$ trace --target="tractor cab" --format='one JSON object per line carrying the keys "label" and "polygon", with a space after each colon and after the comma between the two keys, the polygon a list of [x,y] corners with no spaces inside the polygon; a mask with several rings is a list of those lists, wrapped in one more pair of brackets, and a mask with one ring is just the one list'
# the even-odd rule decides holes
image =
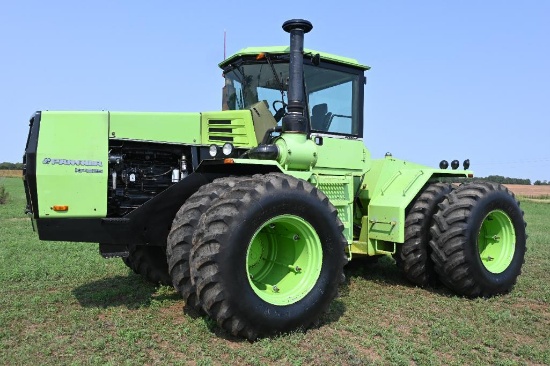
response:
{"label": "tractor cab", "polygon": [[[363,86],[365,82],[364,71],[370,67],[359,64],[356,60],[305,49],[303,60],[303,87],[309,133],[340,135],[347,137],[361,138],[363,134]],[[225,84],[223,90],[222,109],[231,110],[254,109],[258,104],[269,109],[275,121],[281,126],[281,120],[287,111],[289,82],[289,47],[254,47],[244,49],[222,62],[219,66],[223,69]]]}

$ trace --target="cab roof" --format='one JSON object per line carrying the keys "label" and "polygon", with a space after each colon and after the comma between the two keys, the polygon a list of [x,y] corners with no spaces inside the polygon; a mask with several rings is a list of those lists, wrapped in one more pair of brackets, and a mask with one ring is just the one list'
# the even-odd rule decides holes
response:
{"label": "cab roof", "polygon": [[[263,52],[271,54],[289,54],[290,46],[270,46],[268,47],[249,47],[240,50],[223,61],[218,65],[222,69],[239,57],[248,56],[255,56]],[[359,63],[356,59],[339,56],[332,54],[308,49],[304,49],[304,55],[309,55],[313,56],[319,53],[321,60],[353,67],[363,70],[369,70],[371,67]]]}

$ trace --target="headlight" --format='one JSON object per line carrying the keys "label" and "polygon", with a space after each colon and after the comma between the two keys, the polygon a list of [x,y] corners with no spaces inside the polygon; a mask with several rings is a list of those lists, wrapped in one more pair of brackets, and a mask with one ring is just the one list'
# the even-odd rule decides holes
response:
{"label": "headlight", "polygon": [[215,158],[218,152],[218,148],[215,144],[211,144],[213,145],[210,145],[209,150],[209,155],[214,158],[214,156]]}
{"label": "headlight", "polygon": [[233,151],[234,147],[231,143],[225,143],[222,148],[222,151],[225,156],[229,156]]}

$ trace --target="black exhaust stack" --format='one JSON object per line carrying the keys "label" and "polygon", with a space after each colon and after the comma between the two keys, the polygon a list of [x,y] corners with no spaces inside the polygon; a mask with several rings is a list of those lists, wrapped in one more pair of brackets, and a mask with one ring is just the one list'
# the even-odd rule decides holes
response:
{"label": "black exhaust stack", "polygon": [[288,89],[288,105],[287,109],[288,113],[282,118],[282,128],[283,132],[290,132],[307,133],[307,120],[304,115],[305,107],[303,88],[303,54],[304,34],[309,32],[313,27],[309,21],[301,19],[293,19],[285,22],[282,27],[286,32],[290,33],[290,51],[289,74],[290,83]]}

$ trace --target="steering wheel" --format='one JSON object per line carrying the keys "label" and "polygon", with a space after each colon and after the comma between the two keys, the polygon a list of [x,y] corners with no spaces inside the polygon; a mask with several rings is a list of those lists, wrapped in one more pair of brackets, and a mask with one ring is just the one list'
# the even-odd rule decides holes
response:
{"label": "steering wheel", "polygon": [[[275,100],[272,104],[273,110],[277,113],[275,113],[274,117],[277,122],[279,122],[286,112],[287,105],[284,101],[280,100]],[[276,104],[277,104],[280,103],[281,105],[282,106],[278,109],[277,110]]]}

